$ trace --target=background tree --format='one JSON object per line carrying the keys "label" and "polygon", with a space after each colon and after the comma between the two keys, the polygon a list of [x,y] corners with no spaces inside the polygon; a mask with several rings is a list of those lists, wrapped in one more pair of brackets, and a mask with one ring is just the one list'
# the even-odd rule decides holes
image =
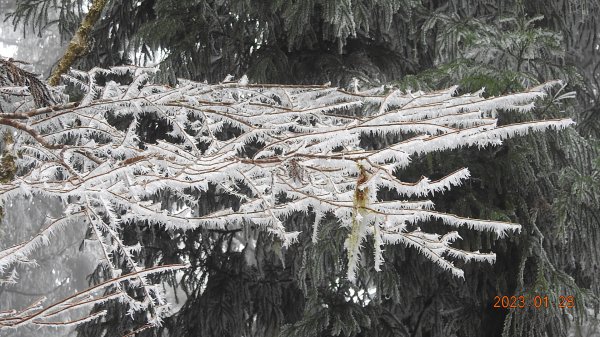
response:
{"label": "background tree", "polygon": [[[235,299],[236,307],[250,307],[266,319],[260,322],[281,322],[277,316],[298,322],[286,333],[325,325],[331,335],[335,317],[340,317],[338,326],[351,326],[344,333],[373,335],[378,332],[367,328],[365,316],[353,312],[366,307],[386,319],[396,332],[415,335],[482,335],[561,334],[566,334],[567,318],[561,310],[505,312],[488,309],[495,294],[567,293],[592,299],[598,294],[598,193],[597,156],[598,112],[598,4],[594,1],[306,1],[227,1],[110,1],[101,21],[96,27],[89,54],[78,65],[85,68],[143,61],[144,57],[164,55],[161,77],[173,83],[178,76],[199,80],[219,81],[229,74],[240,76],[246,72],[252,81],[290,83],[332,83],[346,86],[355,76],[364,87],[393,80],[400,88],[437,89],[460,82],[459,93],[472,92],[486,86],[486,95],[509,93],[558,77],[568,82],[563,92],[578,91],[576,103],[550,104],[518,118],[500,113],[500,124],[536,117],[559,117],[569,115],[577,121],[576,132],[529,138],[526,146],[508,141],[499,149],[480,152],[452,153],[450,157],[432,154],[415,159],[413,179],[426,171],[432,179],[452,169],[458,161],[466,163],[475,178],[459,196],[435,200],[436,208],[467,216],[510,220],[523,224],[525,233],[514,241],[493,248],[508,259],[499,259],[491,269],[466,270],[467,282],[457,282],[434,270],[424,275],[421,261],[402,249],[387,251],[398,272],[387,275],[391,298],[361,306],[345,298],[350,285],[340,285],[340,289],[317,289],[309,297],[299,292],[295,277],[286,273],[265,237],[257,236],[259,276],[254,276],[238,253],[213,250],[232,236],[231,232],[215,237],[198,232],[191,242],[207,242],[206,250],[180,251],[152,232],[146,240],[157,244],[157,250],[188,256],[199,264],[196,270],[206,276],[206,286],[194,276],[185,277],[192,295],[181,310],[179,323],[192,321],[190,317],[210,317],[185,331],[219,331],[220,322],[207,314],[218,312],[237,318],[246,316],[230,307],[214,310],[223,299]],[[59,3],[20,1],[14,16],[29,24],[48,22],[42,6],[55,6],[58,13],[74,13],[77,18],[85,13],[80,3],[65,1]],[[151,118],[142,122],[146,129],[153,126],[157,130],[143,135],[152,142],[169,130]],[[486,237],[471,235],[465,241],[475,250],[491,246]],[[320,325],[311,320],[323,319],[323,298],[336,314]],[[319,253],[324,260],[322,268],[331,268],[334,258]],[[278,324],[264,323],[270,334],[278,333]],[[257,305],[248,298],[269,298],[268,303]],[[277,308],[304,309],[283,315]],[[373,147],[390,141],[373,137]],[[74,30],[65,28],[60,30],[67,38]],[[346,318],[349,312],[361,317],[350,320]],[[248,290],[242,295],[235,291],[241,287]],[[236,274],[238,284],[228,280]]]}
{"label": "background tree", "polygon": [[[16,8],[17,4],[15,0],[4,0],[0,2],[0,8],[3,12],[0,15],[0,56],[9,57],[20,60],[26,60],[29,64],[29,70],[44,77],[47,77],[55,63],[62,54],[64,49],[57,25],[50,25],[39,31],[30,31],[31,27],[14,26],[10,20],[6,20],[6,14],[12,12]],[[48,14],[54,18],[53,11]]]}

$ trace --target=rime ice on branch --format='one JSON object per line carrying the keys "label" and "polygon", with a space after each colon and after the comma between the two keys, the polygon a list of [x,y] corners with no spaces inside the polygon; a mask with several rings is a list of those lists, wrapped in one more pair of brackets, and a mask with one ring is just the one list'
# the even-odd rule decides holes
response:
{"label": "rime ice on branch", "polygon": [[[451,243],[460,237],[455,230],[440,235],[413,229],[411,225],[436,218],[451,228],[464,227],[480,231],[491,231],[502,237],[521,228],[518,224],[464,218],[434,211],[427,197],[461,184],[470,175],[467,169],[459,169],[436,181],[423,178],[415,183],[403,182],[397,174],[409,164],[411,156],[466,146],[498,145],[505,138],[548,129],[562,129],[573,123],[570,119],[536,121],[498,127],[494,117],[497,109],[513,110],[517,113],[532,110],[534,101],[559,82],[547,83],[521,93],[485,99],[478,93],[456,96],[456,87],[432,93],[406,93],[382,87],[362,92],[350,92],[325,86],[252,85],[245,79],[212,85],[182,80],[176,88],[147,84],[151,68],[117,67],[108,70],[95,68],[89,72],[73,72],[64,79],[86,92],[81,102],[36,109],[32,103],[18,105],[3,100],[0,121],[5,130],[16,131],[15,146],[20,152],[17,162],[20,174],[13,182],[0,186],[2,202],[20,194],[37,194],[60,198],[68,205],[64,220],[76,218],[90,226],[106,259],[105,264],[114,277],[140,269],[135,253],[139,246],[127,246],[120,237],[121,229],[134,222],[142,221],[169,229],[233,230],[252,225],[270,233],[286,246],[294,242],[299,233],[286,231],[284,223],[292,212],[315,212],[313,239],[317,240],[320,221],[326,214],[333,214],[349,232],[345,246],[348,256],[348,279],[354,280],[364,239],[372,234],[375,244],[375,267],[379,271],[384,246],[399,243],[413,247],[436,264],[460,277],[464,273],[452,264],[452,259],[494,262],[495,254],[463,251],[452,247]],[[198,207],[197,197],[211,188],[221,195],[234,196],[240,200],[239,208],[226,208],[208,214]],[[152,143],[143,141],[139,121],[149,117],[168,127],[167,135]],[[376,135],[397,140],[382,148],[365,148],[360,138],[366,135]],[[7,271],[18,248],[0,254],[0,273]],[[131,76],[131,85],[121,85],[109,80],[102,86],[95,82],[99,78],[124,77]],[[379,200],[377,192],[383,188],[398,192],[399,200]],[[168,206],[157,196],[165,192],[179,201]],[[112,262],[115,255],[126,261],[127,270],[122,270]],[[154,293],[147,292],[148,302],[156,299]],[[15,93],[23,88],[2,88]]]}

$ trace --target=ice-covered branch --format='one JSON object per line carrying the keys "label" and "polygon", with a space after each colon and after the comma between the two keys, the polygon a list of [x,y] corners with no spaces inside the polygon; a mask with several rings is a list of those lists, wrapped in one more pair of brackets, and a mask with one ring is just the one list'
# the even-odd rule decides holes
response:
{"label": "ice-covered branch", "polygon": [[[79,292],[50,305],[43,306],[44,298],[38,300],[23,310],[15,310],[0,312],[0,329],[5,328],[15,328],[27,324],[60,327],[76,324],[80,324],[99,317],[107,313],[104,311],[82,317],[78,319],[68,321],[60,320],[60,316],[68,312],[76,309],[89,308],[107,301],[116,300],[127,301],[131,300],[127,293],[121,290],[121,283],[155,274],[167,272],[171,272],[188,267],[184,265],[165,265],[134,272],[111,279]],[[108,290],[108,294],[102,294]]]}
{"label": "ice-covered branch", "polygon": [[[443,235],[416,230],[416,224],[437,219],[448,226],[495,232],[500,237],[520,228],[517,224],[463,218],[433,211],[433,204],[425,198],[461,185],[469,176],[469,170],[461,168],[436,181],[424,177],[416,182],[403,181],[399,174],[415,155],[467,146],[497,145],[506,138],[549,129],[562,129],[572,124],[572,120],[552,120],[497,126],[495,115],[497,110],[527,111],[554,83],[550,83],[521,93],[485,99],[479,93],[457,96],[455,87],[432,93],[404,93],[383,88],[353,93],[325,86],[248,85],[246,81],[209,84],[183,81],[175,88],[148,84],[148,68],[121,67],[74,73],[65,78],[85,91],[84,101],[45,108],[2,102],[0,120],[5,132],[14,132],[19,176],[13,181],[0,185],[0,203],[18,195],[36,194],[57,197],[70,205],[65,218],[84,217],[92,230],[114,278],[126,272],[141,272],[135,252],[141,247],[126,245],[120,236],[127,226],[141,221],[167,229],[224,231],[252,226],[271,234],[287,246],[295,242],[299,233],[286,231],[286,221],[293,212],[315,212],[315,221],[305,229],[313,231],[312,240],[317,240],[321,220],[328,214],[337,217],[340,226],[347,228],[348,278],[354,280],[361,258],[361,248],[369,234],[374,237],[376,270],[382,268],[384,245],[401,244],[414,247],[435,263],[459,276],[463,273],[452,264],[452,259],[493,261],[493,253],[463,252],[450,244],[460,237],[452,231]],[[13,264],[39,245],[36,240],[2,251],[0,259],[5,265]],[[210,192],[238,200],[236,207],[223,205],[214,209],[202,209],[198,200]],[[143,277],[135,282],[144,289],[145,300],[135,305],[139,308],[163,305],[161,298]],[[109,80],[127,73],[134,79],[124,86]],[[378,199],[384,189],[397,196],[390,200]],[[387,139],[384,147],[367,140],[374,137]],[[151,119],[155,127],[149,130],[142,126],[145,119]],[[168,195],[177,202],[165,204],[159,195]],[[96,76],[105,76],[105,81],[95,81]],[[114,265],[117,256],[122,266]]]}

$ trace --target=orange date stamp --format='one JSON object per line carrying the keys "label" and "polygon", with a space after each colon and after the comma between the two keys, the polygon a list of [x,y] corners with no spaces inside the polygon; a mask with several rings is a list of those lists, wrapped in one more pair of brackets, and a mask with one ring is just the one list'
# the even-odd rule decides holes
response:
{"label": "orange date stamp", "polygon": [[526,296],[522,295],[520,296],[495,296],[493,303],[492,308],[497,309],[517,309],[532,308],[536,309],[549,308],[553,308],[568,309],[575,308],[576,305],[574,296],[558,296],[557,300],[545,295]]}

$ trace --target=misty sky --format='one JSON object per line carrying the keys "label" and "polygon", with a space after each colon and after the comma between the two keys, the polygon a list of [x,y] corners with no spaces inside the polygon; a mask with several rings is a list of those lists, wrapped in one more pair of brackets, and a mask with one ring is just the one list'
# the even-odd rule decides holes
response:
{"label": "misty sky", "polygon": [[17,47],[15,46],[6,46],[1,43],[0,44],[0,56],[7,57],[11,57],[13,56],[17,49]]}

